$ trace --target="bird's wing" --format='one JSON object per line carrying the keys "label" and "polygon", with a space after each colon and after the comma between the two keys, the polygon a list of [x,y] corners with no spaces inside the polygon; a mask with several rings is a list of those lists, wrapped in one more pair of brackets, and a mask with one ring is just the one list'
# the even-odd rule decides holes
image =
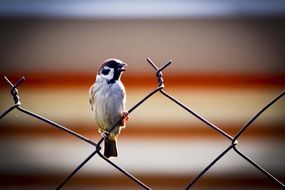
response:
{"label": "bird's wing", "polygon": [[95,83],[90,87],[89,92],[89,102],[91,106],[91,110],[93,111],[94,102],[96,94],[97,88],[96,83]]}

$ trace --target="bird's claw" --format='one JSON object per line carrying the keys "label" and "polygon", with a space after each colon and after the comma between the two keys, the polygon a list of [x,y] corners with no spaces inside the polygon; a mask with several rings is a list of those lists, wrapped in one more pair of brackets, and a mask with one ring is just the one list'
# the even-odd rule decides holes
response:
{"label": "bird's claw", "polygon": [[101,134],[104,139],[108,137],[110,134],[110,132],[106,131],[105,131]]}
{"label": "bird's claw", "polygon": [[129,120],[128,112],[124,112],[123,111],[122,116],[121,126],[125,126],[127,121]]}

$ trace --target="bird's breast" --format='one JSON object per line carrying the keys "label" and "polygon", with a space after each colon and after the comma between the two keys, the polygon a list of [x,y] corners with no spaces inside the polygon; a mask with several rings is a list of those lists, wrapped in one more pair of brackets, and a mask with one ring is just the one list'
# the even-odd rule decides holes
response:
{"label": "bird's breast", "polygon": [[95,108],[94,111],[95,115],[95,119],[100,128],[104,129],[112,127],[121,117],[121,115],[125,108],[124,101],[124,97],[122,89],[118,88],[119,87],[114,84],[110,85],[105,85],[101,86],[100,90],[97,91],[94,104],[95,104]]}

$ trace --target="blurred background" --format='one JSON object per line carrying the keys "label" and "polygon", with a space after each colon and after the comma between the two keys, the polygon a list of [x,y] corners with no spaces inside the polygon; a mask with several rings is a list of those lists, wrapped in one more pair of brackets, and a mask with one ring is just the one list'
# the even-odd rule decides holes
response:
{"label": "blurred background", "polygon": [[[276,0],[227,0],[130,1],[89,1],[45,0],[9,1],[1,0],[0,5],[0,112],[13,104],[9,86],[4,81],[3,76],[7,76],[13,83],[24,75],[27,79],[18,88],[23,107],[35,112],[83,135],[96,142],[100,139],[88,101],[88,91],[95,79],[97,70],[101,62],[109,58],[119,58],[128,64],[128,69],[123,75],[122,79],[127,91],[127,108],[131,107],[157,86],[154,70],[145,59],[149,57],[159,66],[170,59],[174,62],[164,71],[165,90],[190,108],[228,133],[234,136],[243,125],[268,102],[285,89],[285,2]],[[120,157],[111,159],[153,189],[182,189],[231,143],[227,139],[195,118],[166,98],[158,93],[148,100],[132,113],[126,128],[121,133],[118,144]],[[15,110],[0,120],[0,189],[54,189],[89,155],[95,150],[92,146],[44,123]],[[271,107],[239,137],[238,148],[284,183],[285,179],[285,117],[284,113],[285,99],[283,98]],[[232,150],[221,159],[194,185],[192,189],[282,189]],[[140,189],[136,184],[95,155],[62,189]]]}

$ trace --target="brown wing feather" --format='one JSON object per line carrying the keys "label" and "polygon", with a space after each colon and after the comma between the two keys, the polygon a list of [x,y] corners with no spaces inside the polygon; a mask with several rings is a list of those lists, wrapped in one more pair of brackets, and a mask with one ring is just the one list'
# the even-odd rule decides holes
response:
{"label": "brown wing feather", "polygon": [[89,91],[89,101],[91,108],[92,111],[95,111],[93,109],[94,101],[96,94],[95,92],[96,84],[95,82],[90,88]]}

